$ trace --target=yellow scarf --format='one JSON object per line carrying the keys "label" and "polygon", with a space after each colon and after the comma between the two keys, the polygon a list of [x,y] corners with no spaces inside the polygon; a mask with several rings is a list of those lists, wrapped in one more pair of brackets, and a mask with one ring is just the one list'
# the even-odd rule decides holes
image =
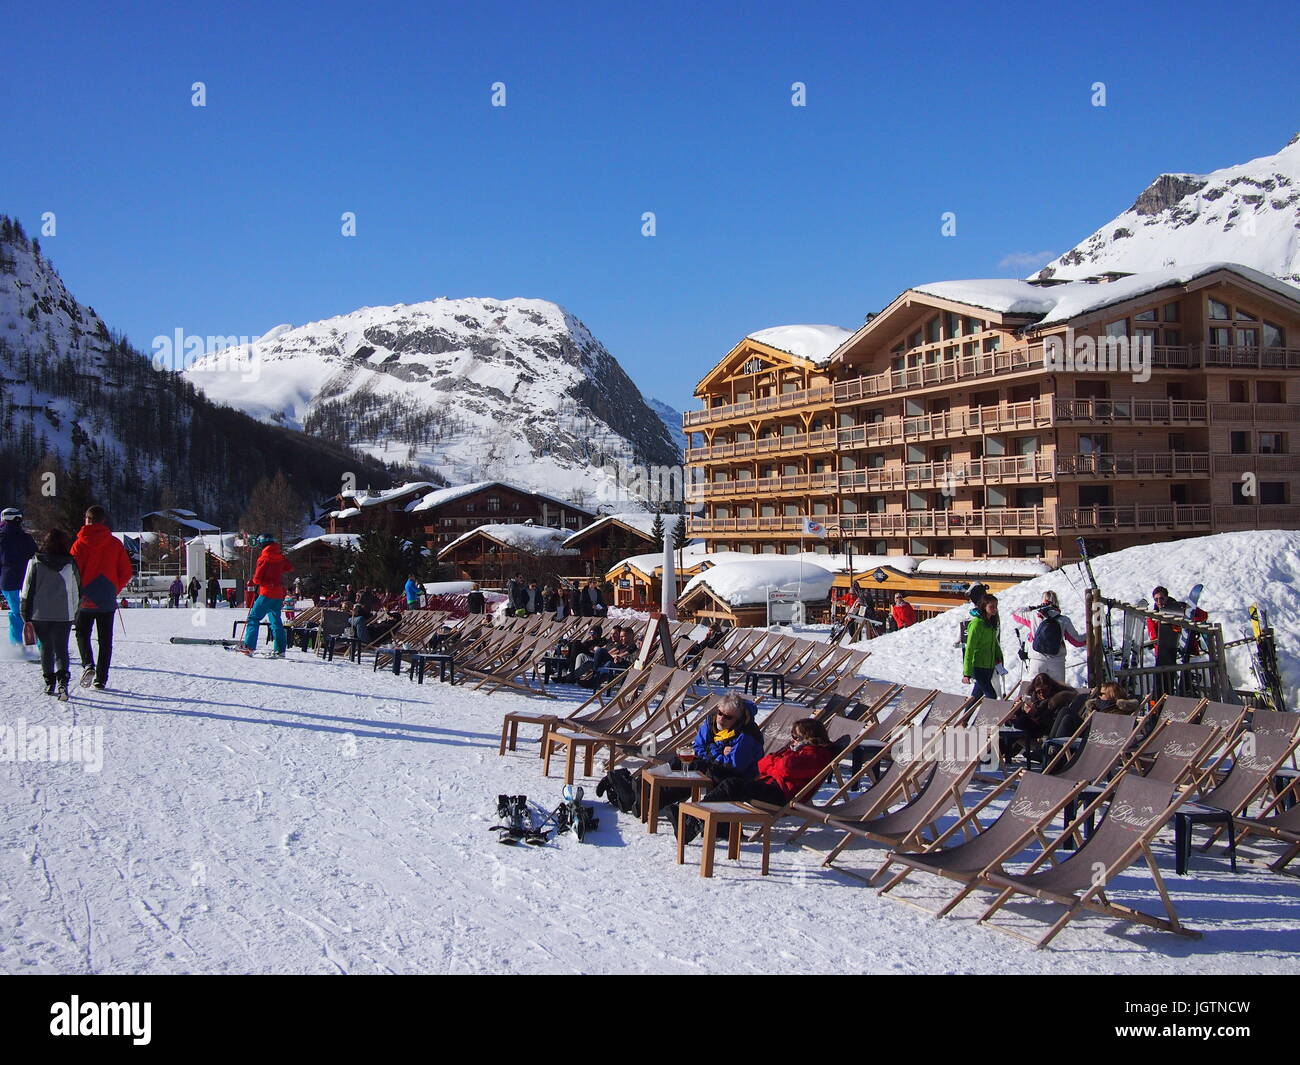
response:
{"label": "yellow scarf", "polygon": [[723,741],[732,739],[736,737],[737,733],[735,729],[716,731],[713,736],[714,741]]}

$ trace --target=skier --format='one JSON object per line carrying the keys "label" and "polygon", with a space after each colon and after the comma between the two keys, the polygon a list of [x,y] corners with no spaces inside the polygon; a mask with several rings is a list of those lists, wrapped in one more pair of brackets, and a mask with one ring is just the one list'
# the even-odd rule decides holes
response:
{"label": "skier", "polygon": [[[70,551],[80,570],[81,598],[75,621],[75,630],[82,668],[81,687],[106,688],[111,660],[114,616],[118,605],[117,595],[129,582],[133,574],[132,564],[122,544],[112,534],[108,526],[108,514],[102,506],[93,505],[85,512],[83,524]],[[92,628],[97,632],[98,660],[91,649],[90,636]]]}
{"label": "skier", "polygon": [[1012,614],[1013,621],[1029,630],[1029,661],[1025,671],[1030,677],[1045,673],[1060,685],[1065,683],[1066,642],[1076,647],[1084,647],[1086,641],[1077,631],[1070,618],[1061,612],[1057,592],[1049,590],[1044,592],[1042,600],[1036,607],[1021,608],[1021,612]]}
{"label": "skier", "polygon": [[20,591],[29,561],[36,553],[36,543],[23,527],[23,515],[15,508],[7,508],[0,515],[3,522],[0,526],[0,591],[7,603],[9,614],[9,643],[23,648],[23,616],[21,610]]}
{"label": "skier", "polygon": [[71,555],[68,535],[59,529],[51,529],[45,536],[41,549],[28,564],[23,581],[21,595],[23,615],[33,627],[39,643],[45,695],[57,694],[60,701],[67,701],[70,676],[69,639],[81,595],[79,568]]}
{"label": "skier", "polygon": [[283,581],[286,573],[292,570],[292,566],[282,553],[278,543],[271,536],[262,536],[255,542],[264,545],[256,564],[252,584],[256,585],[258,594],[247,617],[244,641],[245,652],[250,654],[256,650],[260,622],[265,618],[270,626],[274,648],[273,657],[285,657],[287,640],[281,613],[286,592]]}

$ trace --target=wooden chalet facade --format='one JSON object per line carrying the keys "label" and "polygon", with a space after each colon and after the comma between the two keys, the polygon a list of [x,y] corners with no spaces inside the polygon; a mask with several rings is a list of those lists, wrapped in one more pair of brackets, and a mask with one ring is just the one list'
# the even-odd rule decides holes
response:
{"label": "wooden chalet facade", "polygon": [[[699,383],[703,409],[685,413],[692,535],[705,538],[710,550],[796,551],[805,517],[831,527],[832,538],[816,548],[850,545],[862,553],[962,558],[1027,557],[1058,564],[1078,557],[1077,538],[1084,537],[1097,552],[1158,540],[1244,529],[1300,527],[1300,290],[1242,267],[1219,265],[1057,284],[1010,281],[948,282],[907,290],[821,360],[799,358],[746,338]],[[1150,343],[1149,378],[1113,361],[1061,363],[1054,351],[1105,350],[1120,339]]]}

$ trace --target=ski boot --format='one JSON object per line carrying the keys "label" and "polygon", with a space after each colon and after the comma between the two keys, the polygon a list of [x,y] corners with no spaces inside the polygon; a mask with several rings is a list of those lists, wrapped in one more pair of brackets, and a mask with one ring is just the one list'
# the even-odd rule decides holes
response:
{"label": "ski boot", "polygon": [[56,682],[55,674],[51,673],[44,673],[44,681],[45,685],[44,690],[44,695],[54,695]]}

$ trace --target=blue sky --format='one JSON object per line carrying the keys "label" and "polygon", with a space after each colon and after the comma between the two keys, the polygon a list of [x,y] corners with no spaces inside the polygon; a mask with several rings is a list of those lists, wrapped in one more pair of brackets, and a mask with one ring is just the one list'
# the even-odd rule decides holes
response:
{"label": "blue sky", "polygon": [[[947,278],[1023,275],[1047,257],[1004,265],[1009,257],[1065,250],[1126,207],[1161,170],[1205,171],[1277,151],[1300,126],[1297,3],[1192,3],[933,4],[909,8],[838,4],[396,4],[10,5],[0,82],[0,207],[37,234],[42,211],[56,211],[59,235],[41,242],[74,294],[144,349],[158,334],[257,335],[282,321],[297,324],[370,305],[472,295],[552,298],[586,322],[648,394],[686,406],[697,378],[745,333],[778,323],[827,322],[853,327],[909,285]],[[342,212],[357,213],[357,237],[340,236]],[[192,82],[207,84],[207,107],[191,107]],[[807,107],[791,107],[792,82],[807,84]],[[507,107],[491,107],[491,84],[505,82]],[[657,236],[641,236],[642,212],[656,212]],[[943,212],[957,213],[957,236],[940,235]],[[1107,107],[1090,105],[1093,82],[1106,83]]]}

